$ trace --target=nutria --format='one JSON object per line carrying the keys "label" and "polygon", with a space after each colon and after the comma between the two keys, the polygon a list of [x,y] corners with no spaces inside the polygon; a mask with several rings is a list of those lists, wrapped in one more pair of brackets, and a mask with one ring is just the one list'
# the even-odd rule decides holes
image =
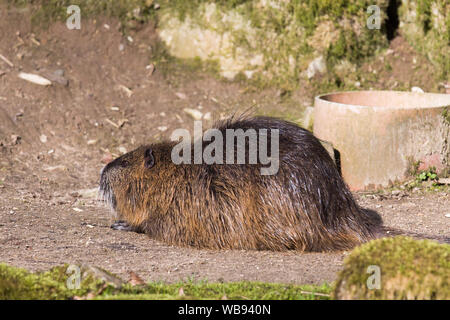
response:
{"label": "nutria", "polygon": [[[277,174],[267,175],[261,174],[262,164],[205,164],[174,163],[171,153],[177,142],[164,142],[140,147],[118,158],[106,165],[101,174],[100,192],[112,207],[121,222],[112,225],[118,229],[129,227],[136,231],[144,232],[152,238],[171,245],[190,246],[198,248],[275,250],[324,251],[348,249],[373,238],[381,225],[381,219],[378,214],[361,209],[357,204],[326,150],[312,133],[290,122],[268,117],[241,117],[219,122],[215,127],[225,135],[228,129],[253,129],[259,132],[265,128],[269,138],[276,130],[279,136],[278,167]],[[246,159],[249,160],[248,143],[246,139]],[[209,145],[204,143],[202,151]]]}

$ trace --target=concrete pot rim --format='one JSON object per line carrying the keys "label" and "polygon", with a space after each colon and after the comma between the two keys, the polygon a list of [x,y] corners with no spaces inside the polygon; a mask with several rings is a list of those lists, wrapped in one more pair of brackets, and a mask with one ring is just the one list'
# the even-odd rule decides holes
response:
{"label": "concrete pot rim", "polygon": [[[367,110],[372,109],[380,111],[383,110],[411,110],[418,109],[441,108],[450,107],[450,94],[440,93],[427,93],[429,92],[422,93],[406,91],[375,90],[355,90],[353,91],[339,91],[321,94],[315,97],[315,106],[319,103],[355,111],[359,109]],[[365,94],[372,96],[375,95],[392,95],[392,97],[411,99],[411,106],[400,106],[393,102],[389,102],[386,106],[381,103],[380,105],[373,105],[353,104],[333,101],[329,99],[326,99],[326,97],[350,95],[360,95]],[[424,100],[432,97],[436,98],[437,102],[429,101],[423,102],[417,101],[420,99]]]}

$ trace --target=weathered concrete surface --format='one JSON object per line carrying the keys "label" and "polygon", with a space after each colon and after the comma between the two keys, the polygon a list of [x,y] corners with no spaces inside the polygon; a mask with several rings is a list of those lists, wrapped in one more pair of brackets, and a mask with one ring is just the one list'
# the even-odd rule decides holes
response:
{"label": "weathered concrete surface", "polygon": [[450,167],[450,115],[450,95],[442,94],[378,91],[362,91],[358,92],[346,92],[322,95],[315,98],[314,125],[314,133],[318,138],[331,142],[340,153],[342,174],[352,190],[359,190],[368,189],[380,186],[387,186],[392,182],[405,180],[412,166],[418,161],[422,162],[421,170],[434,165],[439,172]]}

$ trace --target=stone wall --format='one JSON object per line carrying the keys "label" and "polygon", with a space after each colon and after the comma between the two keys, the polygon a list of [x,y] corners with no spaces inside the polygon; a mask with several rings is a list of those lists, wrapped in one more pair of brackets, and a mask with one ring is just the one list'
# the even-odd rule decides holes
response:
{"label": "stone wall", "polygon": [[402,0],[399,8],[400,18],[400,30],[414,47],[426,55],[429,60],[436,65],[442,73],[440,76],[444,79],[450,80],[450,1],[446,0]]}
{"label": "stone wall", "polygon": [[[238,75],[265,83],[276,84],[297,83],[300,78],[308,79],[334,68],[337,64],[356,63],[365,57],[373,55],[386,46],[385,28],[387,0],[364,1],[322,0],[289,1],[283,0],[259,0],[239,1],[235,6],[225,5],[223,1],[197,1],[192,2],[193,6],[178,8],[177,1],[164,4],[158,14],[159,35],[168,48],[171,55],[180,58],[196,58],[217,61],[221,76],[234,80]],[[369,29],[366,22],[371,15],[366,9],[371,5],[378,5],[380,9],[381,29]]]}

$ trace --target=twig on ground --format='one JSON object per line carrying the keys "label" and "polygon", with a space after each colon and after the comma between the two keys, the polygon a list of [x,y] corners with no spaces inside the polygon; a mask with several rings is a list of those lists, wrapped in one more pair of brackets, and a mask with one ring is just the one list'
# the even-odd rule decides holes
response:
{"label": "twig on ground", "polygon": [[14,64],[1,54],[0,55],[0,59],[1,59],[12,68],[14,67]]}

